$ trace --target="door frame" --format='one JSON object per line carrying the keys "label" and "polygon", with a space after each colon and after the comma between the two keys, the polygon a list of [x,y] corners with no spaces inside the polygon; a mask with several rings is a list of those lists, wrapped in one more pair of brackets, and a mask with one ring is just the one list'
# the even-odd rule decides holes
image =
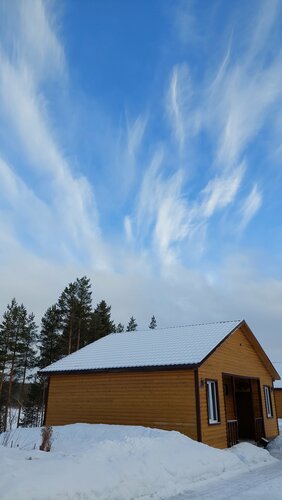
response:
{"label": "door frame", "polygon": [[[232,373],[222,372],[222,388],[225,381],[223,381],[224,377],[231,377],[233,402],[234,408],[234,412],[237,422],[238,426],[238,416],[236,400],[235,391],[235,379],[241,379],[256,380],[258,384],[259,400],[260,411],[262,420],[263,435],[265,436],[265,424],[263,411],[262,400],[261,386],[261,382],[259,377],[248,376],[244,375],[240,375]],[[252,385],[250,384],[251,399],[252,405],[252,412],[254,424],[254,430],[256,434],[256,430],[254,408],[253,396]],[[229,447],[228,438],[228,429],[226,413],[226,406],[224,390],[223,389],[224,403],[225,420],[227,440],[227,444]]]}

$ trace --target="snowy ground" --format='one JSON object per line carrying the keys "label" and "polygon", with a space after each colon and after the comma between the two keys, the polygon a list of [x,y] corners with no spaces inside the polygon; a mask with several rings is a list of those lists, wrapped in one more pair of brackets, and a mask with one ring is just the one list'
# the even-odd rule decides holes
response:
{"label": "snowy ground", "polygon": [[280,436],[270,443],[268,447],[271,454],[279,460],[262,468],[257,469],[237,475],[231,478],[226,478],[225,474],[215,480],[212,485],[210,482],[208,485],[199,483],[192,485],[186,491],[179,495],[171,497],[170,500],[234,500],[281,500],[282,496],[282,420],[279,421],[280,432]]}
{"label": "snowy ground", "polygon": [[11,430],[16,428],[17,427],[18,413],[18,408],[15,408],[11,407],[8,409],[7,428],[9,430]]}
{"label": "snowy ground", "polygon": [[205,485],[196,485],[183,493],[172,497],[168,500],[251,500],[281,500],[282,496],[282,465],[280,461],[262,468],[243,473],[227,479],[223,476],[217,480],[213,484]]}
{"label": "snowy ground", "polygon": [[[229,450],[218,450],[196,442],[178,433],[140,427],[77,424],[54,428],[54,440],[51,453],[45,453],[38,450],[40,442],[40,429],[18,429],[0,437],[0,500],[91,500],[98,499],[113,500],[182,498],[213,498],[205,496],[197,496],[197,490],[209,486],[208,492],[220,480],[227,478],[237,484],[241,477],[248,477],[251,471],[261,477],[266,469],[281,467],[281,462],[262,449],[246,443],[238,445]],[[277,454],[282,452],[282,438],[278,438],[275,445]],[[282,486],[282,478],[280,477],[280,494]]]}

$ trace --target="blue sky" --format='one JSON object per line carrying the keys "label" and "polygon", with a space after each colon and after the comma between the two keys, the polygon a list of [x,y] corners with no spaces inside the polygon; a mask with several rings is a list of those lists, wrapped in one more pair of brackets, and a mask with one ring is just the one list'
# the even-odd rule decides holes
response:
{"label": "blue sky", "polygon": [[125,322],[134,314],[140,326],[146,326],[153,313],[161,326],[206,321],[245,318],[269,352],[282,355],[281,333],[282,301],[281,247],[282,241],[281,209],[282,101],[282,6],[280,1],[171,1],[167,0],[139,1],[11,1],[1,0],[0,7],[0,260],[2,310],[14,295],[40,316],[68,282],[85,273],[94,282],[94,302],[104,298],[111,304],[115,320]]}

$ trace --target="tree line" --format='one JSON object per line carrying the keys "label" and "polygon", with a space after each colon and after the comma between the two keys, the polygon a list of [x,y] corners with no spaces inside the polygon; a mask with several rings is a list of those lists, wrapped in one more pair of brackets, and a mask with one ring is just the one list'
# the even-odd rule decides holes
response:
{"label": "tree line", "polygon": [[[34,426],[41,425],[45,398],[44,378],[37,374],[38,370],[87,345],[111,333],[117,333],[135,331],[138,327],[135,317],[131,317],[126,327],[121,323],[115,324],[111,316],[111,307],[103,299],[93,309],[92,302],[92,286],[89,278],[84,276],[67,285],[54,305],[49,307],[42,318],[40,328],[36,324],[34,314],[28,312],[23,304],[19,305],[14,297],[5,310],[0,327],[0,432],[7,430],[11,425],[13,419],[13,425]],[[148,328],[153,329],[158,325],[153,315]]]}

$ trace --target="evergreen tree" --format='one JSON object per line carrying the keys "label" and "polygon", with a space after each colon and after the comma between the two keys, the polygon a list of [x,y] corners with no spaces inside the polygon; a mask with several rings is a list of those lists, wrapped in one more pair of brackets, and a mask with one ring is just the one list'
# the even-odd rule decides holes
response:
{"label": "evergreen tree", "polygon": [[90,323],[92,307],[92,295],[90,279],[85,276],[76,280],[77,288],[77,309],[76,314],[78,323],[77,326],[77,344],[76,346],[77,350],[82,346],[86,344],[89,327]]}
{"label": "evergreen tree", "polygon": [[3,337],[1,330],[0,332],[0,433],[5,430],[4,429],[4,416],[5,412],[4,401],[5,396],[4,393],[4,384],[5,372],[6,358],[5,343],[3,342],[4,336]]}
{"label": "evergreen tree", "polygon": [[77,282],[73,282],[68,285],[64,290],[61,295],[58,302],[62,322],[63,332],[64,348],[65,354],[69,354],[75,350],[76,350],[76,344],[74,334],[76,319],[78,303],[77,298]]}
{"label": "evergreen tree", "polygon": [[61,317],[59,307],[56,305],[52,305],[54,306],[49,307],[46,312],[41,321],[41,329],[39,337],[40,345],[39,367],[42,368],[60,359],[63,355],[63,347],[61,331]]}
{"label": "evergreen tree", "polygon": [[28,371],[36,367],[38,362],[36,355],[36,351],[35,346],[38,338],[37,333],[38,328],[35,322],[34,315],[33,313],[29,314],[30,315],[25,314],[25,323],[22,330],[21,334],[19,350],[20,350],[19,354],[20,374],[21,381],[18,400],[19,407],[17,423],[18,427],[20,423],[22,405],[24,404],[24,395],[25,385],[27,377]]}
{"label": "evergreen tree", "polygon": [[5,379],[5,372],[7,361],[8,341],[9,337],[7,331],[3,331],[3,330],[0,325],[0,400],[1,402],[1,397],[4,385]]}
{"label": "evergreen tree", "polygon": [[5,358],[3,363],[2,361],[1,393],[3,390],[4,383],[6,379],[7,391],[4,403],[5,407],[4,418],[4,422],[3,426],[5,431],[7,428],[9,409],[11,405],[12,391],[14,382],[24,373],[24,368],[22,364],[25,345],[25,340],[27,324],[27,311],[23,305],[18,305],[14,298],[8,306],[3,316],[3,320],[0,326],[2,341],[1,343],[5,345]]}
{"label": "evergreen tree", "polygon": [[4,402],[6,399],[6,390],[5,392],[6,387],[5,378],[7,375],[6,371],[7,359],[8,341],[8,337],[6,333],[0,327],[0,433],[5,430],[5,406]]}
{"label": "evergreen tree", "polygon": [[132,316],[130,319],[126,329],[127,332],[132,331],[136,331],[138,326],[136,321],[134,317]]}
{"label": "evergreen tree", "polygon": [[151,319],[151,321],[149,325],[150,330],[151,329],[155,329],[157,327],[157,323],[154,314]]}
{"label": "evergreen tree", "polygon": [[23,409],[23,416],[21,421],[21,425],[25,427],[35,427],[41,425],[41,404],[42,384],[39,380],[35,379],[33,382],[28,385],[28,390],[26,400]]}
{"label": "evergreen tree", "polygon": [[90,327],[89,332],[88,341],[91,342],[95,341],[115,331],[115,327],[114,323],[111,319],[111,306],[108,306],[104,299],[102,300],[96,307],[92,314],[90,323]]}
{"label": "evergreen tree", "polygon": [[2,431],[3,433],[5,429],[4,425],[5,419],[5,409],[3,401],[1,395],[0,398],[0,435]]}
{"label": "evergreen tree", "polygon": [[60,297],[58,302],[62,323],[62,334],[64,345],[65,354],[69,354],[87,343],[88,333],[91,316],[92,303],[91,294],[92,296],[90,280],[85,276],[81,278],[77,278],[75,282],[71,283],[65,288]]}
{"label": "evergreen tree", "polygon": [[121,333],[124,332],[124,325],[120,323],[119,322],[115,329],[116,334],[117,333]]}

